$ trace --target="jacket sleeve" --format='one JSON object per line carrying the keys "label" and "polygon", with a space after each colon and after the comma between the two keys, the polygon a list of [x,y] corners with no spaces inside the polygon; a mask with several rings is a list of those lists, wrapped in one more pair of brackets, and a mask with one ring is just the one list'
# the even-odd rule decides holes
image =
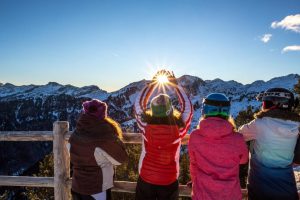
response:
{"label": "jacket sleeve", "polygon": [[[123,163],[128,161],[128,156],[124,145],[120,139],[116,138],[113,139],[101,142],[101,144],[102,145],[98,146],[97,152],[101,153],[103,156],[113,164],[116,163]],[[94,153],[95,155],[95,152]]]}
{"label": "jacket sleeve", "polygon": [[193,114],[193,108],[191,102],[185,92],[182,87],[178,85],[176,88],[176,93],[179,99],[180,105],[180,110],[183,122],[184,122],[185,126],[180,128],[179,131],[180,136],[181,138],[184,137],[190,127],[191,122]]}
{"label": "jacket sleeve", "polygon": [[96,148],[95,149],[94,154],[95,160],[96,158],[97,164],[101,167],[103,167],[109,164],[116,165],[121,165],[121,163],[116,160],[106,152],[102,149],[98,147]]}
{"label": "jacket sleeve", "polygon": [[145,128],[147,124],[148,123],[143,122],[142,118],[142,114],[145,112],[148,101],[154,89],[154,84],[150,84],[146,86],[145,86],[141,92],[139,93],[137,97],[134,105],[135,113],[135,117],[137,121],[137,123],[139,127],[142,131],[143,133],[145,132]]}
{"label": "jacket sleeve", "polygon": [[238,131],[240,133],[243,135],[245,141],[249,141],[257,139],[256,138],[257,130],[256,119],[252,121],[251,122],[240,127]]}
{"label": "jacket sleeve", "polygon": [[102,148],[97,147],[94,152],[94,156],[96,161],[99,167],[100,166],[102,168],[109,165],[119,165],[122,163],[117,162],[117,164],[113,164],[107,157],[107,156],[113,159],[114,160],[111,156],[109,156],[106,152],[101,149]]}

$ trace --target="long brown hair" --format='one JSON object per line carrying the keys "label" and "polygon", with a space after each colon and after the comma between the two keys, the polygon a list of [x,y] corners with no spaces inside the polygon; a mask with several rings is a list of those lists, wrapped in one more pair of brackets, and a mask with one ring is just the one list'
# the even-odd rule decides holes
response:
{"label": "long brown hair", "polygon": [[[228,118],[220,117],[218,117],[228,121],[232,126],[234,131],[236,132],[237,130],[235,122],[233,117],[229,116]],[[199,121],[200,121],[204,119],[208,118],[210,117],[206,117],[202,116]],[[197,129],[199,129],[200,128],[198,124]]]}
{"label": "long brown hair", "polygon": [[148,110],[142,114],[142,121],[146,122],[148,124],[166,125],[176,125],[180,127],[184,127],[185,125],[184,121],[182,119],[181,114],[177,109],[173,109],[172,114],[168,116],[164,117],[157,117],[153,116],[151,111],[150,109]]}
{"label": "long brown hair", "polygon": [[111,125],[114,130],[114,133],[115,131],[117,137],[120,139],[124,138],[123,137],[122,130],[119,124],[119,123],[116,122],[116,121],[109,117],[105,117],[107,118],[104,118],[104,122],[105,121],[109,124]]}

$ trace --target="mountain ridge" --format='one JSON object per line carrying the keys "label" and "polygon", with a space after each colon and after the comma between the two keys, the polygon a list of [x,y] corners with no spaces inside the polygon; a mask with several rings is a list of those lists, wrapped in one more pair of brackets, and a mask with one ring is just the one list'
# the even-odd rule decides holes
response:
{"label": "mountain ridge", "polygon": [[[45,95],[49,95],[66,93],[78,97],[84,97],[97,98],[101,100],[106,100],[108,96],[112,95],[114,96],[130,87],[132,87],[138,84],[143,85],[151,80],[142,79],[142,80],[131,83],[123,87],[118,90],[112,92],[108,92],[102,89],[95,85],[92,85],[80,87],[74,86],[69,84],[63,85],[56,82],[49,82],[44,85],[33,85],[35,84],[17,86],[11,83],[0,83],[0,101],[12,98],[27,98],[19,93],[28,93],[28,98],[36,96]],[[184,86],[192,82],[197,84],[201,86],[208,86],[215,89],[223,85],[235,87],[242,87],[245,91],[245,89],[250,90],[257,87],[265,84],[275,82],[279,80],[279,83],[283,79],[293,79],[300,78],[300,74],[289,74],[285,76],[275,77],[267,81],[259,80],[255,81],[250,84],[243,84],[234,80],[225,81],[219,78],[211,80],[204,80],[196,76],[188,75],[187,74],[182,76],[176,79]],[[266,87],[263,88],[266,89]]]}
{"label": "mountain ridge", "polygon": [[[0,102],[6,103],[19,104],[14,106],[17,114],[23,109],[29,112],[31,108],[22,107],[27,101],[29,105],[38,105],[37,108],[44,110],[45,102],[52,106],[48,113],[48,119],[64,120],[68,120],[70,115],[79,116],[82,101],[93,98],[96,98],[106,102],[109,106],[109,113],[111,117],[117,120],[120,124],[125,126],[122,128],[138,131],[134,120],[133,105],[139,91],[150,81],[144,79],[129,84],[114,92],[108,92],[94,85],[79,87],[68,85],[64,85],[54,82],[50,82],[45,85],[32,85],[15,86],[9,83],[0,86]],[[210,93],[215,92],[226,94],[232,101],[231,112],[234,118],[241,110],[245,110],[249,106],[255,110],[259,108],[260,103],[255,100],[256,95],[260,92],[272,87],[284,87],[292,90],[300,77],[299,74],[290,74],[285,76],[275,77],[267,81],[258,80],[250,84],[243,84],[233,80],[225,81],[218,78],[211,80],[204,80],[196,76],[186,75],[177,78],[177,82],[183,87],[190,98],[195,110],[192,127],[196,126],[197,122],[201,115],[200,110],[203,98]],[[64,101],[68,100],[66,109],[62,107],[62,103],[50,101],[59,101]],[[17,117],[11,121],[21,122],[23,119]],[[168,93],[174,98],[174,91]],[[57,114],[50,114],[57,111]],[[173,102],[177,102],[173,98]],[[25,117],[24,111],[22,115]],[[1,119],[0,121],[0,129],[1,127]],[[61,111],[65,114],[60,114]],[[134,123],[127,123],[129,121]],[[34,119],[32,115],[31,118]]]}
{"label": "mountain ridge", "polygon": [[[138,94],[149,81],[144,79],[129,84],[119,90],[110,93],[101,89],[97,86],[90,86],[78,87],[70,85],[63,85],[53,82],[39,86],[31,84],[31,85],[16,86],[8,83],[0,85],[0,131],[48,131],[53,129],[53,122],[58,120],[63,121],[68,121],[70,124],[70,130],[74,130],[76,121],[82,110],[82,102],[93,98],[97,98],[104,101],[108,104],[108,115],[119,123],[124,131],[129,132],[139,132],[134,115],[133,105]],[[225,93],[231,100],[231,113],[235,118],[241,110],[246,110],[249,106],[253,111],[260,108],[261,103],[256,101],[255,97],[260,92],[270,87],[285,87],[292,90],[300,77],[298,74],[289,74],[288,76],[276,77],[267,81],[256,81],[251,84],[244,85],[235,81],[224,81],[220,79],[205,81],[198,77],[189,75],[185,75],[178,78],[177,81],[184,89],[191,100],[194,110],[190,131],[197,126],[201,115],[201,111],[202,99],[210,93],[215,92]],[[26,143],[18,144],[14,143],[0,142],[0,149],[6,149],[0,153],[0,174],[5,175],[20,174],[34,163],[43,158],[47,153],[51,152],[52,145],[48,143]],[[173,91],[169,93],[176,107],[178,102]],[[24,152],[31,152],[30,155],[24,155]],[[12,162],[5,162],[10,159]]]}

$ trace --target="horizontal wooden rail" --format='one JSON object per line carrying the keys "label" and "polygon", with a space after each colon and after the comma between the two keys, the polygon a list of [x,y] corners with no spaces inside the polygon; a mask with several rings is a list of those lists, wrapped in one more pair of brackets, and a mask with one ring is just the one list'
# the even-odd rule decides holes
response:
{"label": "horizontal wooden rail", "polygon": [[51,131],[0,131],[0,141],[53,141],[53,132]]}
{"label": "horizontal wooden rail", "polygon": [[[35,187],[50,187],[54,188],[55,198],[56,200],[65,199],[70,199],[70,196],[64,194],[71,192],[70,191],[71,185],[71,181],[69,171],[69,158],[65,154],[66,149],[60,147],[65,147],[66,140],[68,140],[72,133],[71,131],[68,131],[68,122],[54,122],[54,132],[57,134],[54,137],[53,131],[0,131],[0,141],[54,141],[54,159],[56,159],[56,163],[54,171],[57,176],[51,177],[41,177],[19,176],[0,176],[0,186],[12,186]],[[120,181],[115,181],[114,184],[115,185],[112,191],[116,192],[135,193],[136,182]],[[127,144],[140,144],[142,140],[142,135],[139,133],[123,133],[123,142]],[[184,197],[191,197],[191,189],[185,185],[179,185],[179,196]],[[182,143],[184,145],[188,145],[189,135],[187,135],[183,138]],[[247,190],[242,188],[243,200],[247,195]],[[61,162],[66,164],[64,168],[61,168]]]}
{"label": "horizontal wooden rail", "polygon": [[41,177],[23,176],[0,176],[0,186],[15,186],[34,187],[54,187],[54,178],[52,177]]}
{"label": "horizontal wooden rail", "polygon": [[[39,177],[19,176],[0,176],[0,186],[13,186],[34,187],[54,187],[54,181],[53,177]],[[114,188],[112,188],[113,193],[114,192],[119,192],[130,193],[134,194],[135,192],[137,182],[119,181],[115,181],[114,184]],[[191,188],[186,186],[187,185],[180,185],[179,188],[179,196],[184,197],[190,197],[191,195]],[[243,196],[247,196],[247,190],[242,188],[242,192]],[[71,185],[71,180],[67,182],[67,183],[70,188]]]}
{"label": "horizontal wooden rail", "polygon": [[[64,199],[65,200],[70,199],[69,193],[70,193],[71,184],[69,164],[69,158],[65,148],[66,141],[70,138],[72,132],[67,130],[69,126],[68,122],[55,122],[53,131],[0,131],[0,141],[53,141],[54,165],[54,177],[39,177],[17,176],[0,176],[0,186],[12,186],[35,187],[53,187],[56,200]],[[115,192],[135,193],[136,182],[120,181],[115,181],[114,183],[115,187],[111,190]],[[142,136],[141,133],[124,133],[122,139],[124,143],[129,144],[141,144],[142,140]],[[189,197],[191,193],[191,189],[184,185],[179,186],[179,195],[182,196]],[[182,142],[183,146],[187,144],[189,139],[189,134],[183,138]]]}
{"label": "horizontal wooden rail", "polygon": [[[0,176],[0,186],[12,186],[33,187],[54,187],[54,178],[52,177],[40,177],[20,176]],[[111,190],[114,192],[135,193],[136,186],[137,182],[119,181],[115,181],[114,184],[114,188]],[[191,188],[190,188],[185,185],[180,185],[179,188],[179,196],[184,197],[190,197],[191,192]],[[71,186],[71,180],[70,180],[66,182],[70,188]]]}
{"label": "horizontal wooden rail", "polygon": [[[53,132],[51,131],[0,131],[0,141],[53,141]],[[142,138],[142,137],[141,133],[123,133],[123,142],[127,144],[141,144]],[[182,143],[183,145],[187,145],[189,139],[189,135],[187,135],[183,138]],[[72,133],[71,131],[70,131],[66,134],[65,138],[67,141]]]}

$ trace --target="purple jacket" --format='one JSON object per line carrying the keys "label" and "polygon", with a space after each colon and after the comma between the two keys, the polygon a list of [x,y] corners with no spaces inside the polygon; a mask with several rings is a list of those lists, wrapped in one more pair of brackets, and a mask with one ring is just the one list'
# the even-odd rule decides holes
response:
{"label": "purple jacket", "polygon": [[245,164],[248,160],[248,150],[243,138],[239,133],[234,132],[233,127],[227,120],[215,117],[211,117],[200,121],[199,129],[194,130],[191,134],[189,142],[190,170],[193,185],[192,192],[192,200],[221,200],[241,200],[242,196],[239,179],[239,164]]}

